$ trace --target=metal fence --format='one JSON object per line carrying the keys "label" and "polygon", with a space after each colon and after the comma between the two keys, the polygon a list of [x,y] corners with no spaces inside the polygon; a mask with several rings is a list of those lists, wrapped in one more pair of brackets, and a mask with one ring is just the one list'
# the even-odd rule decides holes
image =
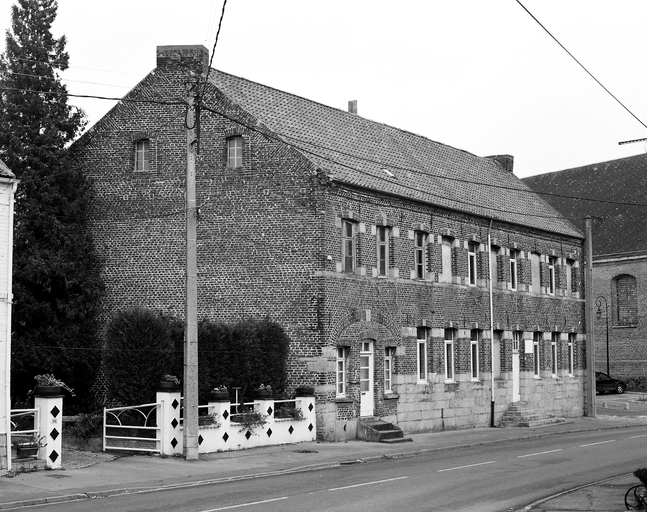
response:
{"label": "metal fence", "polygon": [[104,419],[103,446],[104,450],[112,449],[161,453],[161,429],[158,425],[161,403],[151,403],[135,406],[112,408],[104,408]]}

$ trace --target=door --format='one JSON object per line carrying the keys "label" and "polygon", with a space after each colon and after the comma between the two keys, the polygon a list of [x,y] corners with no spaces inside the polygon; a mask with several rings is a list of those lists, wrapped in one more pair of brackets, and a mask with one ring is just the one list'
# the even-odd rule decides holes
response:
{"label": "door", "polygon": [[512,402],[516,402],[520,401],[520,364],[519,353],[520,337],[520,333],[513,333],[512,360],[512,382],[513,380]]}
{"label": "door", "polygon": [[361,394],[360,405],[360,416],[373,416],[374,412],[373,370],[373,341],[364,340],[361,342],[360,363],[360,390]]}

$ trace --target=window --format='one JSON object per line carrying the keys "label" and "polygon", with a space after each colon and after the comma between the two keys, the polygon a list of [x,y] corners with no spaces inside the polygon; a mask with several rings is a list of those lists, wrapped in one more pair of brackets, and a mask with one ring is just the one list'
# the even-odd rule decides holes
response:
{"label": "window", "polygon": [[237,168],[242,167],[243,161],[243,140],[242,136],[235,136],[227,139],[227,166],[233,168]]}
{"label": "window", "polygon": [[417,357],[418,377],[418,381],[427,381],[427,347],[428,329],[425,327],[417,327]]}
{"label": "window", "polygon": [[388,276],[389,264],[389,228],[382,226],[376,226],[376,233],[377,257],[377,266],[378,276]]}
{"label": "window", "polygon": [[498,249],[494,248],[491,248],[490,255],[490,262],[489,260],[490,268],[490,279],[492,283],[492,288],[496,288],[498,281],[498,264],[497,259],[498,253]]}
{"label": "window", "polygon": [[453,380],[454,378],[454,329],[445,329],[445,338],[444,342],[445,346],[445,380]]}
{"label": "window", "polygon": [[354,272],[356,263],[355,256],[356,239],[355,228],[355,224],[348,220],[342,220],[342,272]]}
{"label": "window", "polygon": [[566,260],[565,272],[566,274],[566,287],[565,292],[566,296],[572,296],[572,290],[573,292],[572,283],[572,272],[573,264],[572,260]]}
{"label": "window", "polygon": [[554,296],[555,292],[555,272],[556,258],[551,256],[548,260],[549,280],[549,294]]}
{"label": "window", "polygon": [[346,394],[346,347],[338,347],[337,350],[336,373],[336,395],[343,398]]}
{"label": "window", "polygon": [[472,380],[478,380],[479,376],[479,347],[480,331],[474,328],[471,332],[470,364],[471,370],[471,376]]}
{"label": "window", "polygon": [[541,289],[540,268],[540,254],[533,252],[531,255],[531,292],[536,294],[540,293]]}
{"label": "window", "polygon": [[514,331],[513,334],[513,352],[517,351],[517,353],[520,349],[521,344],[522,340],[522,332],[518,331]]}
{"label": "window", "polygon": [[551,372],[553,377],[557,377],[558,363],[558,342],[560,337],[560,333],[553,332],[551,336]]}
{"label": "window", "polygon": [[143,139],[135,142],[135,171],[149,171],[150,167],[149,162],[150,143],[149,139]]}
{"label": "window", "polygon": [[426,247],[427,237],[426,233],[419,231],[415,231],[414,236],[414,265],[415,275],[417,279],[425,279],[426,275]]}
{"label": "window", "polygon": [[568,375],[573,377],[574,359],[575,334],[572,333],[568,335]]}
{"label": "window", "polygon": [[492,369],[494,374],[494,378],[500,378],[501,370],[501,354],[500,350],[501,344],[502,331],[498,330],[494,330],[492,344],[493,342],[493,360]]}
{"label": "window", "polygon": [[517,261],[519,254],[517,250],[511,248],[510,253],[510,290],[517,290],[518,280]]}
{"label": "window", "polygon": [[476,252],[478,248],[478,244],[474,242],[468,242],[468,281],[469,285],[476,286],[477,282],[477,269]]}
{"label": "window", "polygon": [[441,248],[442,266],[441,273],[439,276],[439,282],[451,282],[452,270],[452,259],[451,252],[452,238],[444,236],[442,239]]}
{"label": "window", "polygon": [[533,336],[533,356],[534,376],[539,378],[540,374],[540,341],[542,336],[542,332],[535,332]]}
{"label": "window", "polygon": [[392,392],[392,375],[393,369],[392,365],[394,348],[390,347],[385,348],[384,371],[384,392]]}
{"label": "window", "polygon": [[615,278],[612,283],[614,290],[614,296],[615,304],[613,309],[614,325],[621,326],[636,326],[638,322],[636,283],[635,277],[628,275],[620,275]]}

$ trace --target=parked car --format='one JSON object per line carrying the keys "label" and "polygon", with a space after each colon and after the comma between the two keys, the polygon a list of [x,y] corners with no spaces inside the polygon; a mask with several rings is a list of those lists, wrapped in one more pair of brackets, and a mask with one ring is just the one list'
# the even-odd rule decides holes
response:
{"label": "parked car", "polygon": [[604,393],[608,391],[612,391],[621,394],[626,390],[627,386],[625,382],[621,380],[612,377],[605,373],[596,371],[596,392],[600,393]]}

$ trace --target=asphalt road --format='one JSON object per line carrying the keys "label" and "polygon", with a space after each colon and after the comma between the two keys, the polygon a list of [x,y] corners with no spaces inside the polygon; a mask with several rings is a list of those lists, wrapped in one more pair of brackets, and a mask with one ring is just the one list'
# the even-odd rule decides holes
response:
{"label": "asphalt road", "polygon": [[439,452],[424,456],[345,466],[323,470],[154,492],[125,495],[108,498],[44,506],[46,511],[167,511],[210,512],[230,510],[274,512],[299,511],[408,511],[477,511],[481,512],[519,510],[529,503],[552,494],[581,485],[629,472],[644,465],[647,425],[624,429],[581,433],[474,448]]}

